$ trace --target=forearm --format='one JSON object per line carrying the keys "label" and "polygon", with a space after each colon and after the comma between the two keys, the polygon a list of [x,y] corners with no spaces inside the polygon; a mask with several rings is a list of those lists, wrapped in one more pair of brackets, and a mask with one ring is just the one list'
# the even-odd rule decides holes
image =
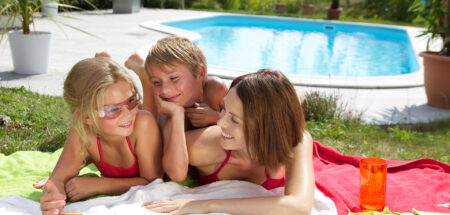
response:
{"label": "forearm", "polygon": [[181,210],[181,214],[198,213],[211,213],[216,212],[234,214],[293,214],[297,215],[302,214],[310,214],[311,209],[310,206],[304,204],[299,199],[292,196],[280,196],[276,197],[247,198],[243,199],[228,199],[206,200],[195,200],[189,203]]}
{"label": "forearm", "polygon": [[128,191],[132,186],[141,185],[145,185],[149,183],[149,181],[141,177],[127,178],[117,178],[97,177],[94,177],[90,178],[90,183],[92,183],[95,190],[91,193],[96,194],[115,195],[119,195],[124,193]]}
{"label": "forearm", "polygon": [[168,174],[171,179],[177,181],[181,181],[185,179],[187,174],[189,162],[186,144],[184,122],[184,112],[179,112],[175,114],[168,119],[169,133],[168,135],[164,135],[164,139],[165,143],[163,159],[163,167],[164,171]]}

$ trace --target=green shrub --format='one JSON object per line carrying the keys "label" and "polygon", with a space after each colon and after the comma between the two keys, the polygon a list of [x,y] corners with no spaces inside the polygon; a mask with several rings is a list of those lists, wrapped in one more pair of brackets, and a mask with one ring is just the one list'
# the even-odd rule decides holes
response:
{"label": "green shrub", "polygon": [[200,1],[196,1],[192,4],[192,8],[205,9],[219,9],[220,7],[220,5],[215,1],[217,0],[198,0]]}
{"label": "green shrub", "polygon": [[355,111],[349,110],[347,103],[342,100],[339,95],[335,94],[328,94],[322,93],[318,91],[312,91],[305,94],[307,102],[308,107],[305,116],[305,121],[323,122],[327,122],[337,120],[353,120],[360,121],[360,114],[356,113]]}
{"label": "green shrub", "polygon": [[222,8],[228,10],[237,10],[241,8],[241,4],[240,0],[225,0],[223,5]]}
{"label": "green shrub", "polygon": [[411,6],[412,2],[411,0],[379,0],[375,1],[366,1],[360,4],[345,11],[345,15],[352,17],[359,17],[375,19],[382,19],[394,21],[399,21],[410,22],[417,18],[415,14],[408,11]]}
{"label": "green shrub", "polygon": [[144,0],[143,5],[144,7],[151,8],[163,8],[164,6],[164,0]]}
{"label": "green shrub", "polygon": [[302,4],[301,4],[300,0],[286,0],[286,11],[287,13],[291,13],[294,14],[299,12],[301,8]]}
{"label": "green shrub", "polygon": [[97,9],[111,9],[112,7],[112,0],[65,0],[65,4],[68,4],[79,7],[86,10],[94,10],[96,6]]}

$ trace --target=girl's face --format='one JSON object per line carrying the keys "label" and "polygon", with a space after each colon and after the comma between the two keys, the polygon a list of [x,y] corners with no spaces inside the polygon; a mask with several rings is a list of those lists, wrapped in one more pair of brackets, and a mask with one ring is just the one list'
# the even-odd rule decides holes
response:
{"label": "girl's face", "polygon": [[117,116],[109,117],[106,116],[100,119],[100,128],[103,133],[108,135],[119,136],[128,136],[132,134],[134,127],[135,120],[138,109],[137,105],[135,106],[132,104],[136,104],[136,96],[129,84],[125,81],[121,80],[114,84],[113,84],[106,89],[104,96],[104,111],[116,111]]}
{"label": "girl's face", "polygon": [[229,150],[242,150],[246,151],[246,144],[244,131],[243,126],[243,104],[238,96],[235,88],[231,88],[228,92],[224,99],[224,107],[221,113],[219,121],[218,120],[217,125],[221,127],[222,132],[221,139],[221,144],[224,149]]}
{"label": "girl's face", "polygon": [[202,74],[197,77],[194,77],[187,67],[181,64],[175,64],[174,66],[168,65],[163,65],[161,68],[157,65],[150,65],[151,75],[152,80],[155,94],[165,101],[172,102],[184,107],[192,107],[196,101],[197,101],[202,97],[203,93],[203,88],[202,84],[204,79],[204,75]]}

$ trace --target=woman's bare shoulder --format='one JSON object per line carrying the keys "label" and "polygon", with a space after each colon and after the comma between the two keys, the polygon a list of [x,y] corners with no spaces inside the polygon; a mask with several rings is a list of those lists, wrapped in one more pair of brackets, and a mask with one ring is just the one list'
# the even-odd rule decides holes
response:
{"label": "woman's bare shoulder", "polygon": [[225,150],[221,147],[220,142],[220,136],[221,132],[219,126],[212,126],[204,128],[187,131],[186,133],[186,141],[188,149],[189,155],[190,164],[196,166],[200,166],[212,164],[223,161],[226,154]]}

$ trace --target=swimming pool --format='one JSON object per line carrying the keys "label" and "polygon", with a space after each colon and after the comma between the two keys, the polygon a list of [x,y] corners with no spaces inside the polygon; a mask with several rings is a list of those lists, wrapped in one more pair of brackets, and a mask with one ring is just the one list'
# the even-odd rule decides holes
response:
{"label": "swimming pool", "polygon": [[168,22],[164,22],[160,24],[195,32],[201,35],[201,39],[195,42],[203,49],[209,65],[249,71],[255,71],[262,68],[269,68],[279,70],[286,74],[321,76],[361,77],[386,76],[402,75],[416,72],[420,69],[406,30],[385,27],[360,25],[343,23],[251,16],[221,15],[209,17]]}

